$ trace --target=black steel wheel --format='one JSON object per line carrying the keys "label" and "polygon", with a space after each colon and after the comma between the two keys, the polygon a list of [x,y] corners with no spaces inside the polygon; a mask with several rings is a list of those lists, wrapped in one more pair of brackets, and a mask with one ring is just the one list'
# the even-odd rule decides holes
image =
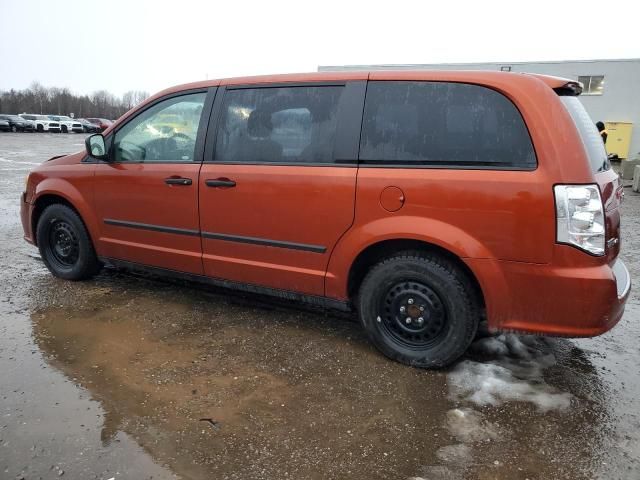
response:
{"label": "black steel wheel", "polygon": [[476,293],[466,273],[451,261],[436,255],[419,252],[403,252],[382,261],[370,270],[361,284],[357,300],[360,319],[372,343],[388,357],[409,365],[425,368],[437,368],[449,365],[464,353],[475,336],[479,319]]}
{"label": "black steel wheel", "polygon": [[71,224],[62,219],[55,219],[49,227],[49,238],[46,247],[51,251],[50,260],[54,261],[61,268],[69,268],[74,266],[78,260],[79,256],[79,240]]}
{"label": "black steel wheel", "polygon": [[52,274],[61,278],[72,280],[79,280],[89,278],[99,272],[100,266],[87,230],[79,215],[70,206],[59,204],[54,204],[45,208],[38,220],[36,232],[36,239],[43,261]]}
{"label": "black steel wheel", "polygon": [[387,295],[381,296],[379,309],[381,320],[381,325],[385,330],[387,335],[397,343],[407,348],[424,348],[437,342],[442,334],[446,331],[447,313],[445,305],[438,295],[429,287],[421,282],[411,281],[397,283],[387,290]]}

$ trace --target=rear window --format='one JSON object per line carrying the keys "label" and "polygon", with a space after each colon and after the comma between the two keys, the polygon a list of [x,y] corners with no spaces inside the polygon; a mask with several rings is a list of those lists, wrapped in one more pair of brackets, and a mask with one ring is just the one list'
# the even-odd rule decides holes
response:
{"label": "rear window", "polygon": [[397,166],[456,166],[462,168],[535,169],[537,163],[533,146],[527,129],[519,112],[512,102],[496,91],[476,85],[440,82],[409,82],[380,81],[368,83],[360,152],[360,163],[379,164]]}
{"label": "rear window", "polygon": [[610,165],[604,145],[604,143],[595,124],[580,101],[576,96],[561,96],[560,98],[570,114],[577,128],[583,143],[587,152],[588,159],[593,172],[602,172],[610,169]]}

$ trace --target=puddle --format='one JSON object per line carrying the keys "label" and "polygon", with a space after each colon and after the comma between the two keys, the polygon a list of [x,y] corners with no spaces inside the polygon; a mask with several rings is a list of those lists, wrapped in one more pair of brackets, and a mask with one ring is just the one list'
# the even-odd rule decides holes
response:
{"label": "puddle", "polygon": [[[369,346],[357,324],[341,319],[271,306],[266,309],[240,304],[237,298],[186,292],[183,288],[117,275],[117,283],[106,276],[99,285],[71,284],[65,292],[57,292],[45,303],[54,304],[32,314],[35,339],[53,366],[90,392],[106,411],[104,439],[124,431],[174,471],[199,478],[286,478],[286,474],[304,478],[374,478],[381,470],[407,476],[415,462],[432,462],[436,452],[423,447],[425,437],[437,445],[442,439],[441,416],[447,406],[443,374],[429,374],[388,361]],[[73,297],[75,308],[66,302]],[[399,441],[407,446],[398,451]]]}

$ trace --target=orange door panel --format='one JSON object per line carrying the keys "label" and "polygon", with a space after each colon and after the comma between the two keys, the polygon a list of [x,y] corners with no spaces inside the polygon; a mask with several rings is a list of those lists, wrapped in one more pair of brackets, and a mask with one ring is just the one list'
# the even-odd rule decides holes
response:
{"label": "orange door panel", "polygon": [[[324,277],[331,250],[339,238],[351,225],[353,219],[356,167],[314,167],[267,165],[230,165],[204,164],[200,176],[200,198],[203,262],[206,275],[247,283],[317,295],[324,294]],[[221,182],[235,182],[235,186],[225,185]]]}
{"label": "orange door panel", "polygon": [[202,268],[197,206],[197,181],[200,164],[126,164],[97,164],[95,176],[95,205],[100,227],[100,250],[104,256],[158,267],[198,274],[202,274]]}

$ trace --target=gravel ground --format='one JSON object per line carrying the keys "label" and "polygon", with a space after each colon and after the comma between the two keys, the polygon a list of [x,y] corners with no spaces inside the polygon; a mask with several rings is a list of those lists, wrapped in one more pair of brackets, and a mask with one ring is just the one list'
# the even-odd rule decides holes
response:
{"label": "gravel ground", "polygon": [[[18,200],[27,171],[50,156],[83,149],[83,134],[0,134],[0,281],[2,288],[0,295],[0,479],[74,478],[295,479],[607,479],[640,479],[640,298],[634,289],[622,322],[612,331],[595,339],[571,340],[508,335],[478,341],[464,359],[447,371],[420,371],[386,360],[369,345],[358,324],[347,318],[193,285],[106,271],[90,282],[71,283],[52,278],[39,260],[36,249],[23,241],[18,214]],[[623,255],[634,278],[640,278],[640,196],[627,189],[623,212]]]}

